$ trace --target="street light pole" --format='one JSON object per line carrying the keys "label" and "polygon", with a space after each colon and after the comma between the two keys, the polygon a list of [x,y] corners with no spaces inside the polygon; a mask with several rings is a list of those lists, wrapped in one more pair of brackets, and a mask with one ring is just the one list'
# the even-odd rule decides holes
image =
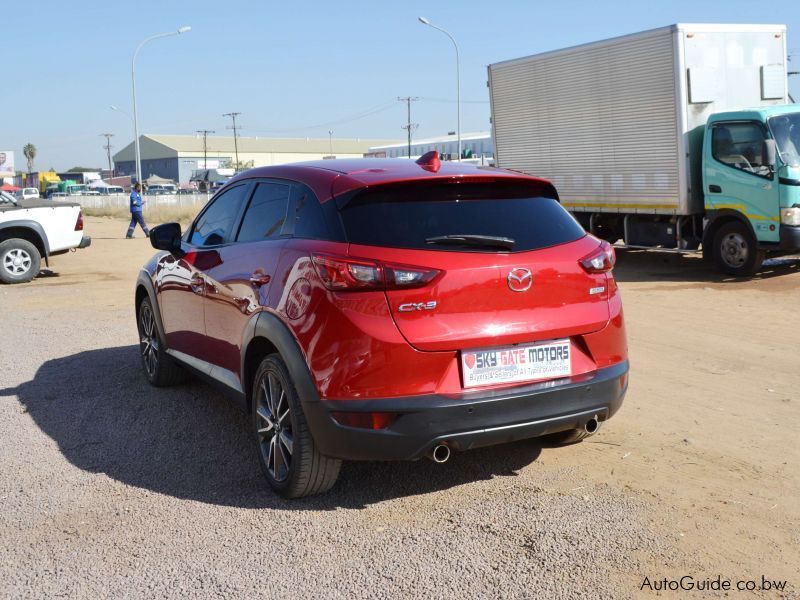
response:
{"label": "street light pole", "polygon": [[135,139],[134,138],[137,182],[141,184],[142,180],[141,173],[141,163],[139,142],[138,119],[136,97],[136,86],[135,69],[136,57],[143,46],[152,40],[165,37],[182,34],[190,31],[191,27],[184,26],[174,31],[156,34],[144,39],[137,47],[133,55],[131,72],[132,80],[133,115]]}
{"label": "street light pole", "polygon": [[423,24],[429,26],[445,34],[452,42],[454,46],[456,54],[456,70],[457,92],[457,127],[458,149],[458,160],[461,161],[462,152],[461,133],[461,113],[460,90],[460,62],[458,46],[453,36],[445,30],[431,23],[427,18],[421,16],[417,19]]}

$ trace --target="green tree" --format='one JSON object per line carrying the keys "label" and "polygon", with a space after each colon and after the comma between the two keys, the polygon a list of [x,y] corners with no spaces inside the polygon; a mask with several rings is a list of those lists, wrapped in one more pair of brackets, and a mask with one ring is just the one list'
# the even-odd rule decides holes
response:
{"label": "green tree", "polygon": [[28,173],[29,177],[32,173],[35,156],[36,158],[37,151],[36,147],[31,143],[27,143],[23,148],[23,154],[27,161]]}

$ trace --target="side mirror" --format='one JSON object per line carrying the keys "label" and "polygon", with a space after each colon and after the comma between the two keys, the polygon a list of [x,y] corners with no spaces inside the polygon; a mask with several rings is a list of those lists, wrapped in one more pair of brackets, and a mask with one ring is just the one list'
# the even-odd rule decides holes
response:
{"label": "side mirror", "polygon": [[763,147],[762,154],[764,163],[773,171],[776,169],[776,161],[777,149],[775,140],[771,139],[766,139],[763,143]]}
{"label": "side mirror", "polygon": [[181,237],[182,233],[180,224],[172,222],[153,227],[150,231],[150,240],[151,244],[155,249],[164,250],[176,255],[181,255]]}

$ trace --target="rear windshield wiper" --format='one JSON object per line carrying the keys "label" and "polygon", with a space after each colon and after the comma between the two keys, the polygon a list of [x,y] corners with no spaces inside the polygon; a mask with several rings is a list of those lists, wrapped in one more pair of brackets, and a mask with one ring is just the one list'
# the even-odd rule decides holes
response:
{"label": "rear windshield wiper", "polygon": [[512,249],[515,243],[514,239],[506,237],[469,234],[457,234],[455,235],[445,235],[426,238],[426,243],[430,244],[451,245],[477,246],[482,247],[495,247],[507,249]]}

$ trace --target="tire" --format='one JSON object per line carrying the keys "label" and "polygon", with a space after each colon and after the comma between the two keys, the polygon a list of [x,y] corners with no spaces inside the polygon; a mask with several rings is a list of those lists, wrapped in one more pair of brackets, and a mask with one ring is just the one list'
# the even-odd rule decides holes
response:
{"label": "tire", "polygon": [[252,415],[253,429],[257,447],[260,465],[269,484],[274,491],[285,498],[298,498],[327,492],[336,483],[342,461],[324,456],[317,449],[306,421],[296,389],[286,366],[279,354],[271,354],[262,361],[253,379],[252,397],[253,401]]}
{"label": "tire", "polygon": [[738,221],[732,221],[721,226],[714,236],[713,247],[713,256],[715,264],[721,272],[738,277],[744,277],[751,276],[759,270],[766,254],[758,248],[758,243],[750,229],[745,224]]}
{"label": "tire", "polygon": [[139,347],[142,366],[150,384],[156,387],[164,387],[178,384],[184,382],[186,378],[186,372],[167,354],[165,345],[159,334],[155,319],[155,315],[149,298],[145,297],[141,302],[138,311],[137,325],[140,343]]}
{"label": "tire", "polygon": [[13,238],[0,243],[0,279],[3,283],[12,284],[29,282],[39,273],[41,264],[41,256],[37,248],[29,241],[17,238]]}

